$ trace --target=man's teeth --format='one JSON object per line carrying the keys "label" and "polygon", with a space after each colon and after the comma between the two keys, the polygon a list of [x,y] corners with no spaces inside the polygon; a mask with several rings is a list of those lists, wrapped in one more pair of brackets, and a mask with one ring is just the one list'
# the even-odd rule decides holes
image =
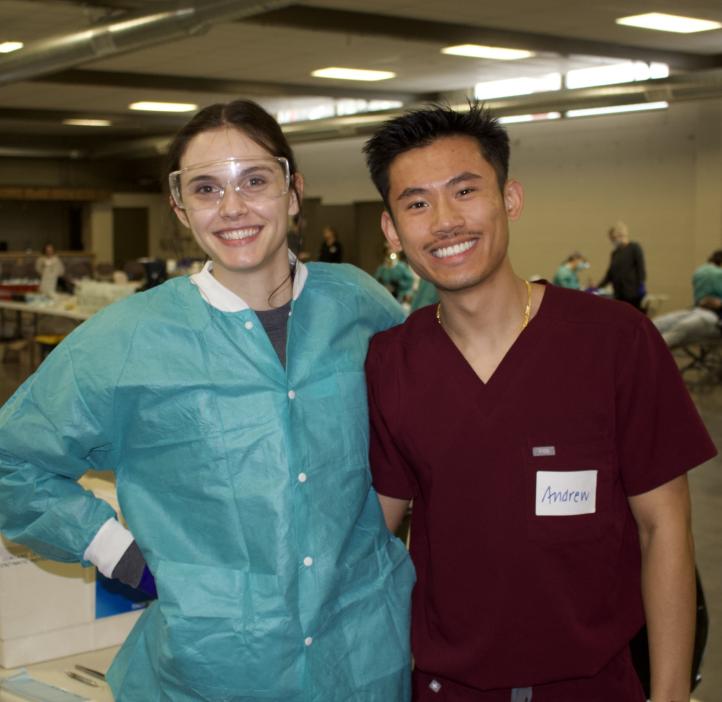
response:
{"label": "man's teeth", "polygon": [[432,251],[432,256],[439,258],[443,258],[460,254],[470,249],[475,243],[474,239],[466,242],[447,247],[442,248]]}
{"label": "man's teeth", "polygon": [[258,230],[257,228],[252,228],[248,229],[241,229],[228,231],[224,231],[217,234],[221,239],[228,240],[239,240],[247,238],[257,234]]}

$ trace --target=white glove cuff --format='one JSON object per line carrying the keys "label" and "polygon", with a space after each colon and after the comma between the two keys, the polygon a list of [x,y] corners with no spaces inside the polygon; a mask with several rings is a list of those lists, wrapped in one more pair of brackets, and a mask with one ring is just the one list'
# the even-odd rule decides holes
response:
{"label": "white glove cuff", "polygon": [[134,540],[132,534],[115,519],[111,518],[103,524],[87,547],[83,555],[84,559],[94,564],[103,575],[110,578],[115,567],[127,549]]}

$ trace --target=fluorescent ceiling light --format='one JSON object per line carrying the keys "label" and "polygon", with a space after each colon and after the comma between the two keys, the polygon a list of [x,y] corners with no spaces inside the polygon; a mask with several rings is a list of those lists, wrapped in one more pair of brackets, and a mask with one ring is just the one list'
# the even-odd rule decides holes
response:
{"label": "fluorescent ceiling light", "polygon": [[618,18],[614,21],[618,24],[654,30],[687,34],[718,29],[722,27],[722,23],[719,22],[669,14],[653,12],[637,15]]}
{"label": "fluorescent ceiling light", "polygon": [[620,113],[665,109],[668,107],[668,103],[664,101],[654,102],[612,106],[605,107],[570,110],[566,112],[566,116],[571,118],[578,117],[601,115]]}
{"label": "fluorescent ceiling light", "polygon": [[314,77],[333,79],[364,81],[377,81],[390,79],[396,76],[395,72],[335,67],[329,67],[315,70],[310,74]]}
{"label": "fluorescent ceiling light", "polygon": [[648,80],[652,78],[660,78],[669,76],[669,67],[665,64],[656,63],[650,64],[639,61],[630,61],[622,63],[570,70],[566,75],[566,87],[572,89]]}
{"label": "fluorescent ceiling light", "polygon": [[477,58],[481,58],[497,60],[515,60],[527,58],[534,56],[534,53],[530,51],[473,44],[463,44],[442,48],[441,52],[445,54]]}
{"label": "fluorescent ceiling light", "polygon": [[0,53],[10,53],[18,50],[24,47],[24,43],[19,41],[8,41],[0,43]]}
{"label": "fluorescent ceiling light", "polygon": [[335,100],[323,100],[310,104],[292,105],[276,114],[277,121],[283,124],[341,116],[355,115],[374,111],[395,109],[403,106],[402,101],[389,100],[342,99]]}
{"label": "fluorescent ceiling light", "polygon": [[650,72],[649,79],[656,79],[665,78],[669,77],[669,67],[666,63],[653,62],[649,64]]}
{"label": "fluorescent ceiling light", "polygon": [[497,120],[503,124],[507,124],[522,123],[536,121],[553,120],[561,118],[561,113],[557,112],[551,112],[547,113],[541,113],[520,115],[506,116],[501,117]]}
{"label": "fluorescent ceiling light", "polygon": [[478,99],[488,99],[560,90],[562,86],[562,78],[560,73],[553,73],[536,77],[524,77],[476,83],[474,95]]}
{"label": "fluorescent ceiling light", "polygon": [[188,112],[198,110],[198,105],[189,103],[172,103],[166,102],[140,101],[129,104],[129,108],[133,110],[144,111],[171,112]]}
{"label": "fluorescent ceiling light", "polygon": [[111,125],[111,121],[103,119],[65,119],[62,123],[66,125],[75,126],[102,127],[106,127]]}

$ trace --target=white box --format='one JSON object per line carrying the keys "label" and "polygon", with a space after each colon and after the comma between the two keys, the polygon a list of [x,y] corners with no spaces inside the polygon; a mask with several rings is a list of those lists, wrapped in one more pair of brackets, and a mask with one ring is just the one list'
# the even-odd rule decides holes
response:
{"label": "white box", "polygon": [[[96,619],[96,572],[94,567],[83,568],[80,564],[65,564],[42,559],[26,547],[15,544],[0,536],[0,667],[11,668],[116,645],[123,642],[143,610],[137,610]],[[110,503],[114,502],[113,485],[102,473],[82,482]]]}
{"label": "white box", "polygon": [[95,614],[95,568],[82,568],[79,564],[61,564],[40,559],[28,550],[4,540],[0,543],[0,650],[0,667],[11,668],[119,644],[124,641],[142,611],[137,611],[96,619]]}

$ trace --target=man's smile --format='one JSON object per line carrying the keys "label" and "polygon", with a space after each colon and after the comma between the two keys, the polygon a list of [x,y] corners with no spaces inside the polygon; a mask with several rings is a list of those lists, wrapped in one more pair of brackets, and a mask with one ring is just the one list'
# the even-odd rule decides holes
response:
{"label": "man's smile", "polygon": [[473,239],[452,245],[438,248],[431,251],[432,256],[436,258],[446,258],[464,253],[476,245],[478,239]]}

